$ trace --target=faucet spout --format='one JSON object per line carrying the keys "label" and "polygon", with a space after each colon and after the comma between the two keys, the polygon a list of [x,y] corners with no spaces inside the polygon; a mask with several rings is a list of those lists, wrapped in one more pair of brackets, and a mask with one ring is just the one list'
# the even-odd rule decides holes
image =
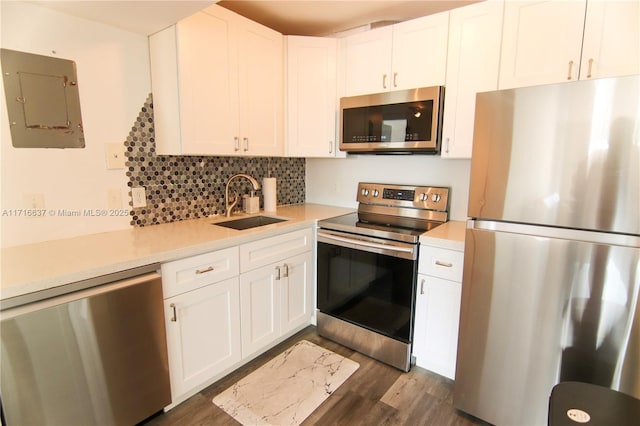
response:
{"label": "faucet spout", "polygon": [[230,217],[234,208],[239,201],[239,197],[236,195],[231,203],[229,203],[229,191],[230,183],[234,180],[238,178],[246,178],[252,184],[253,190],[260,190],[260,185],[258,181],[250,175],[242,173],[234,175],[227,181],[225,189],[225,213],[226,217]]}

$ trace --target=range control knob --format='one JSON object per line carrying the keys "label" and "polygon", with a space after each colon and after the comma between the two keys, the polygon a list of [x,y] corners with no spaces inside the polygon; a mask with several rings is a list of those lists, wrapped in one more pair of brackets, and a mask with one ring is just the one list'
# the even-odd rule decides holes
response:
{"label": "range control knob", "polygon": [[378,197],[379,193],[380,192],[376,189],[374,189],[372,194],[374,198],[375,197]]}
{"label": "range control knob", "polygon": [[441,195],[439,193],[435,193],[431,195],[431,200],[436,203],[440,201],[441,199]]}
{"label": "range control knob", "polygon": [[361,191],[361,194],[364,196],[368,196],[369,194],[369,190],[367,188],[363,188]]}
{"label": "range control knob", "polygon": [[428,194],[424,193],[423,193],[419,196],[419,200],[422,201],[427,201],[428,199]]}

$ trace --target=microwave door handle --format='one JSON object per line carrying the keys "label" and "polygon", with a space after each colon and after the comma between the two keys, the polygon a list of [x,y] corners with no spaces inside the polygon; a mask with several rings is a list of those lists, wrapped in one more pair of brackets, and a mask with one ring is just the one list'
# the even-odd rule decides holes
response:
{"label": "microwave door handle", "polygon": [[401,247],[390,245],[377,243],[355,239],[347,238],[325,233],[318,232],[318,237],[322,237],[327,239],[345,243],[357,245],[370,248],[387,250],[405,253],[413,253],[414,249],[410,248]]}

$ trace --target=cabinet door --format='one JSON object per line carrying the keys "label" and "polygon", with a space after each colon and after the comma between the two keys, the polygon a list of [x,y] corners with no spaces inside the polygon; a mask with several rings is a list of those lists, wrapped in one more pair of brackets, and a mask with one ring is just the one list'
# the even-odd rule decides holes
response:
{"label": "cabinet door", "polygon": [[393,26],[392,67],[392,72],[389,79],[390,90],[398,90],[441,85],[445,85],[449,16],[449,12],[444,12],[400,23]]}
{"label": "cabinet door", "polygon": [[549,0],[547,1],[505,1],[503,36],[499,84],[500,89],[555,83],[578,79],[586,1],[557,1]]}
{"label": "cabinet door", "polygon": [[154,109],[153,113],[156,148],[156,152],[160,155],[179,155],[182,149],[181,142],[180,107],[178,87],[178,70],[176,36],[176,26],[174,25],[149,36],[149,53]]}
{"label": "cabinet door", "polygon": [[341,55],[345,60],[344,69],[344,96],[350,96],[382,92],[390,89],[391,83],[392,26],[388,26],[352,35],[346,38],[342,44],[344,51]]}
{"label": "cabinet door", "polygon": [[290,258],[283,262],[282,266],[281,313],[281,325],[283,334],[309,324],[313,313],[314,300],[313,283],[313,255],[311,251],[303,254]]}
{"label": "cabinet door", "polygon": [[178,22],[176,28],[180,111],[179,119],[181,124],[182,142],[182,154],[213,154],[226,155],[234,153],[234,137],[238,132],[238,124],[236,68],[230,47],[232,33],[231,22],[221,16],[215,16],[205,13],[197,13]]}
{"label": "cabinet door", "polygon": [[238,37],[237,44],[240,111],[240,133],[241,153],[245,155],[254,155],[277,156],[283,155],[284,143],[284,117],[283,38],[282,34],[250,21],[242,19],[237,25]]}
{"label": "cabinet door", "polygon": [[181,396],[200,385],[210,381],[218,374],[241,360],[240,344],[240,320],[238,279],[237,277],[185,293],[165,300],[165,316],[172,396],[175,403]]}
{"label": "cabinet door", "polygon": [[449,44],[447,60],[445,105],[442,137],[443,143],[441,155],[446,158],[471,158],[472,150],[476,92],[496,90],[498,86],[498,79],[502,30],[503,0],[499,1],[488,1],[452,10],[450,14],[449,29]]}
{"label": "cabinet door", "polygon": [[336,65],[337,47],[337,40],[333,38],[289,36],[285,38],[287,43],[287,59],[286,76],[287,86],[286,137],[287,155],[294,157],[334,157],[336,150],[337,87],[336,83],[337,71]]}
{"label": "cabinet door", "polygon": [[458,332],[461,294],[461,283],[420,274],[418,280],[418,293],[416,301],[413,353],[416,358],[416,365],[454,380],[457,351]]}
{"label": "cabinet door", "polygon": [[240,297],[241,325],[242,358],[245,358],[267,346],[280,336],[280,312],[281,308],[280,295],[280,280],[282,275],[281,264],[273,264],[240,275]]}
{"label": "cabinet door", "polygon": [[581,68],[580,69],[580,79],[623,76],[640,73],[640,1],[589,1],[587,6]]}

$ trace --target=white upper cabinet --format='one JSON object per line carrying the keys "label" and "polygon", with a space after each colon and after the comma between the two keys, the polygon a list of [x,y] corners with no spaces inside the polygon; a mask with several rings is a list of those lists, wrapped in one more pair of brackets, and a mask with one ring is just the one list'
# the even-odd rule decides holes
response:
{"label": "white upper cabinet", "polygon": [[600,0],[578,1],[554,1],[505,2],[504,27],[499,88],[502,89],[599,77],[609,77],[639,73],[639,42],[640,18],[637,1],[608,1]]}
{"label": "white upper cabinet", "polygon": [[509,1],[505,2],[503,38],[499,88],[502,89],[552,83],[578,79],[585,10],[585,1],[552,1]]}
{"label": "white upper cabinet", "polygon": [[[241,140],[241,150],[243,155],[252,155],[279,156],[284,154],[284,72],[283,68],[284,52],[284,40],[282,34],[243,18],[238,21],[238,43],[235,47],[238,54],[238,60],[240,127],[239,136]],[[227,12],[224,8],[216,7],[215,11],[221,9]]]}
{"label": "white upper cabinet", "polygon": [[337,40],[333,38],[298,36],[286,36],[286,154],[291,157],[335,157],[337,152],[336,135],[338,106],[337,99]]}
{"label": "white upper cabinet", "polygon": [[281,34],[218,6],[213,5],[150,37],[150,50],[157,152],[163,154],[207,155],[283,155],[283,38]]}
{"label": "white upper cabinet", "polygon": [[445,84],[446,65],[448,38],[449,12],[445,12],[403,22],[393,26],[393,44],[390,77],[390,90],[398,90],[441,85]]}
{"label": "white upper cabinet", "polygon": [[588,0],[587,8],[580,74],[580,79],[622,76],[636,74],[640,74],[640,0],[626,1]]}
{"label": "white upper cabinet", "polygon": [[444,12],[352,35],[341,40],[340,47],[344,65],[343,69],[344,77],[342,95],[347,96],[440,85],[445,84],[445,76],[449,12]]}
{"label": "white upper cabinet", "polygon": [[340,44],[344,67],[344,90],[341,96],[351,96],[369,93],[375,93],[389,90],[389,80],[392,43],[392,27],[390,26],[355,34],[342,39]]}
{"label": "white upper cabinet", "polygon": [[502,33],[503,0],[482,2],[465,7],[455,9],[450,12],[448,53],[447,58],[446,85],[441,156],[447,158],[470,158],[472,150],[476,92],[496,90],[498,86],[498,79]]}

